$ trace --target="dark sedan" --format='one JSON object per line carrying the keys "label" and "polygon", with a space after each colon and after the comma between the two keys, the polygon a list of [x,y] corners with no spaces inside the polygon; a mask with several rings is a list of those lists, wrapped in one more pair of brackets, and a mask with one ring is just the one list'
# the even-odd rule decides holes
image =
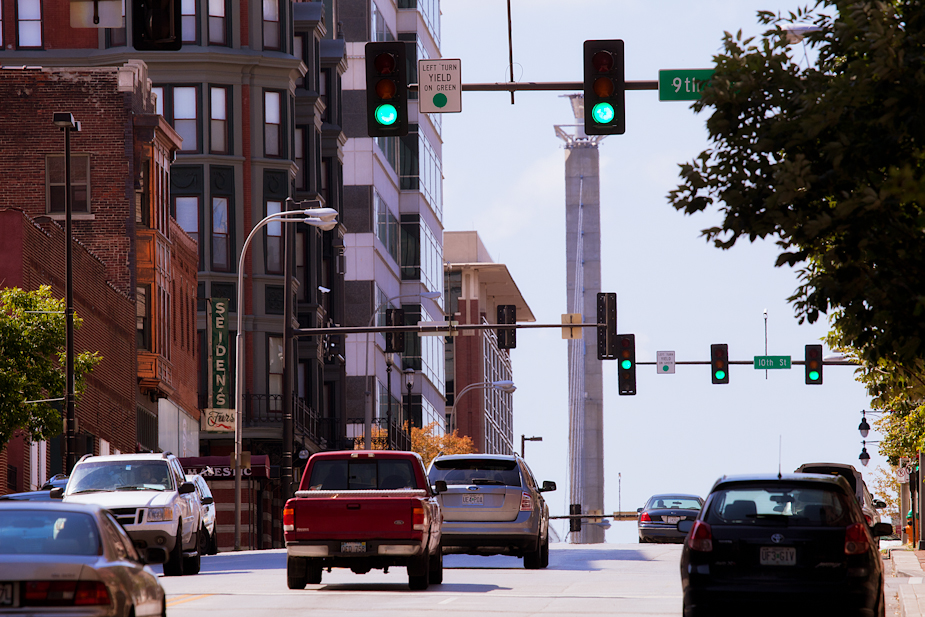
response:
{"label": "dark sedan", "polygon": [[874,538],[893,532],[890,524],[878,523],[869,528],[848,483],[842,477],[802,474],[723,477],[714,485],[697,520],[678,523],[679,531],[689,532],[680,559],[684,617],[728,615],[825,615],[882,617],[885,610],[882,561]]}
{"label": "dark sedan", "polygon": [[651,497],[643,508],[639,508],[637,522],[639,539],[639,543],[656,542],[664,542],[679,543],[683,542],[686,534],[678,531],[677,525],[680,520],[693,520],[699,513],[703,505],[703,499],[697,495],[683,494],[659,494]]}

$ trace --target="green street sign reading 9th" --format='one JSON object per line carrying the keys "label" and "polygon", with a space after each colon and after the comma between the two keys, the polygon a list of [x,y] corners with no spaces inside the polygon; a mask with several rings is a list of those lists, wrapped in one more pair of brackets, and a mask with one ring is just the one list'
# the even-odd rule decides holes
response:
{"label": "green street sign reading 9th", "polygon": [[776,369],[791,369],[791,356],[754,356],[754,368],[759,370]]}
{"label": "green street sign reading 9th", "polygon": [[659,101],[692,101],[700,98],[703,85],[711,79],[714,73],[714,69],[686,69],[682,70],[659,70]]}

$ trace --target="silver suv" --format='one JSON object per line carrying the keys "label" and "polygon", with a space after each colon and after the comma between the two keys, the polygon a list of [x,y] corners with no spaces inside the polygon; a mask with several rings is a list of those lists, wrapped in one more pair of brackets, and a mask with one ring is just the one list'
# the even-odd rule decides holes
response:
{"label": "silver suv", "polygon": [[142,453],[98,456],[86,455],[79,460],[74,467],[63,495],[64,502],[97,504],[109,510],[127,532],[137,547],[143,550],[149,546],[162,547],[168,551],[168,560],[164,565],[164,575],[171,576],[199,573],[200,567],[199,538],[201,507],[194,483],[186,481],[182,466],[176,456],[168,453]]}
{"label": "silver suv", "polygon": [[443,512],[442,544],[444,554],[458,553],[480,555],[507,554],[524,558],[524,567],[528,569],[544,568],[549,564],[548,508],[541,493],[556,490],[555,482],[547,481],[539,486],[524,460],[518,455],[465,454],[437,456],[430,464],[428,476],[431,485],[442,479],[449,489],[438,496]]}

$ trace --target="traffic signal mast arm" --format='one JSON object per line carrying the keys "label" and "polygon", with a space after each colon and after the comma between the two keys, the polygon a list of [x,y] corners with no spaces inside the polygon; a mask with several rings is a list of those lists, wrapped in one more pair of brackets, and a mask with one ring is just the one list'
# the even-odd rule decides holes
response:
{"label": "traffic signal mast arm", "polygon": [[[584,86],[583,82],[519,82],[515,83],[505,82],[498,82],[494,83],[484,83],[462,84],[461,89],[465,91],[565,91],[582,91]],[[643,81],[625,81],[625,90],[659,90],[658,81],[641,80]],[[408,90],[418,91],[418,84],[413,83],[408,85]]]}
{"label": "traffic signal mast arm", "polygon": [[305,328],[293,329],[293,335],[297,337],[302,336],[371,333],[406,332],[418,333],[423,335],[430,334],[449,336],[453,335],[456,331],[475,330],[495,330],[501,328],[515,328],[519,329],[534,328],[556,328],[560,330],[564,327],[571,328],[594,328],[605,325],[596,323],[580,323],[563,325],[562,323],[550,324],[460,324],[454,322],[426,322],[418,325],[392,326],[364,326]]}

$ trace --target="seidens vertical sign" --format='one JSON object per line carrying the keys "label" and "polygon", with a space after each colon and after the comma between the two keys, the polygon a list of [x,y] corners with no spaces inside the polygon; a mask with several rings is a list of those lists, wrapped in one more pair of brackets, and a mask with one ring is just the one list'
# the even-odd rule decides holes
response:
{"label": "seidens vertical sign", "polygon": [[418,60],[418,83],[419,111],[425,113],[446,113],[461,112],[461,59],[441,59]]}
{"label": "seidens vertical sign", "polygon": [[209,302],[209,334],[210,338],[209,353],[209,406],[201,416],[201,430],[209,432],[233,432],[235,428],[234,408],[230,408],[230,354],[228,325],[229,299],[212,298]]}

